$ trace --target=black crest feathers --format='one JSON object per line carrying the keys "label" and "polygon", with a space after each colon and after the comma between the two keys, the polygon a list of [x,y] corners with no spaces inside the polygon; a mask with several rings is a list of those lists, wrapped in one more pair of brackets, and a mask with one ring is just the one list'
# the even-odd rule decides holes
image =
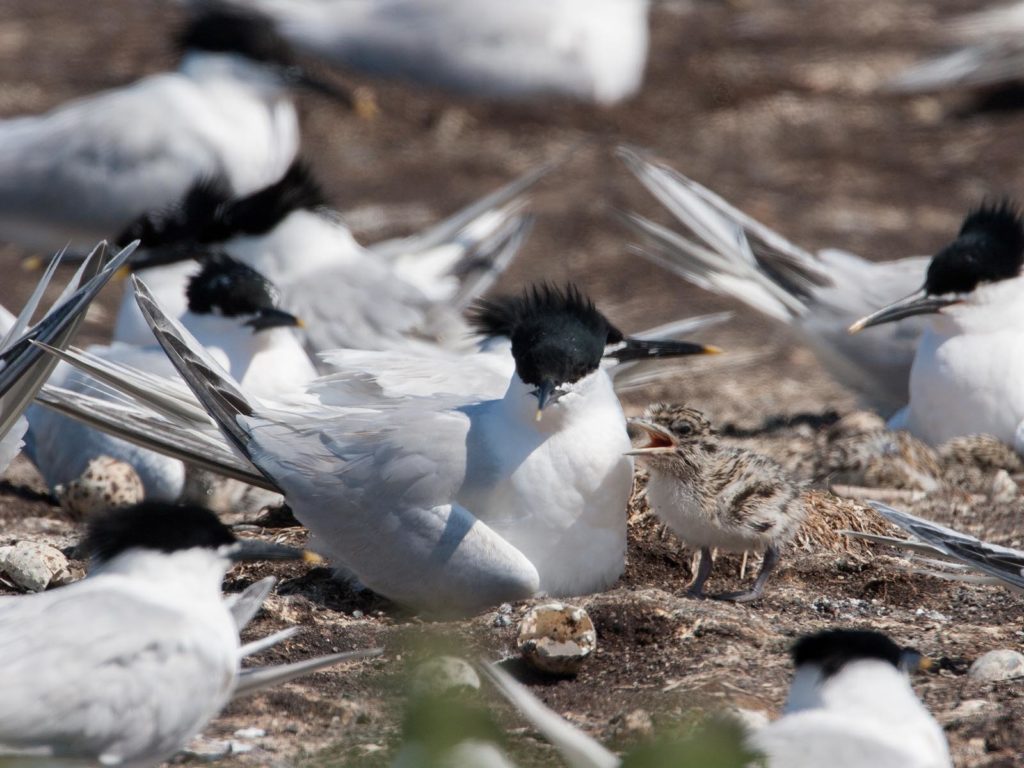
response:
{"label": "black crest feathers", "polygon": [[278,181],[252,194],[227,203],[219,208],[215,219],[204,235],[203,242],[219,242],[237,235],[261,235],[273,229],[292,212],[299,210],[313,210],[327,205],[327,200],[319,183],[306,163],[296,159]]}
{"label": "black crest feathers", "polygon": [[219,175],[195,181],[178,204],[159,211],[151,211],[143,214],[129,225],[115,240],[121,247],[139,238],[143,248],[147,249],[201,242],[205,242],[204,233],[210,229],[217,217],[219,209],[231,199],[231,188],[225,176]]}
{"label": "black crest feathers", "polygon": [[250,9],[211,3],[189,21],[178,36],[177,43],[179,50],[185,51],[192,50],[216,53],[236,53],[258,62],[287,66],[294,64],[294,55],[289,45],[277,31],[271,19]]}
{"label": "black crest feathers", "polygon": [[937,296],[952,293],[968,293],[979,284],[1017,277],[1024,262],[1024,225],[1017,207],[1008,201],[983,205],[966,217],[956,239],[935,255],[929,265],[925,286],[928,294]]}
{"label": "black crest feathers", "polygon": [[217,314],[228,317],[247,316],[275,308],[278,300],[278,294],[273,285],[257,271],[225,254],[218,252],[207,255],[200,272],[191,278],[186,290],[189,310],[197,314]]}
{"label": "black crest feathers", "polygon": [[538,386],[547,381],[556,385],[576,381],[597,368],[608,344],[623,341],[623,336],[576,286],[570,285],[563,289],[546,284],[527,289],[519,296],[480,301],[470,312],[469,322],[476,331],[487,337],[504,336],[510,338],[518,375],[524,382]]}
{"label": "black crest feathers", "polygon": [[793,646],[792,655],[795,667],[799,667],[808,664],[815,664],[822,668],[823,674],[827,677],[836,673],[846,664],[856,660],[875,659],[888,662],[898,669],[904,651],[883,633],[867,630],[828,630],[800,638]]}
{"label": "black crest feathers", "polygon": [[96,561],[108,561],[129,549],[142,548],[164,552],[171,552],[199,547],[214,549],[234,543],[236,539],[232,532],[210,510],[196,506],[181,506],[157,502],[144,502],[134,506],[114,509],[91,520],[82,548]]}

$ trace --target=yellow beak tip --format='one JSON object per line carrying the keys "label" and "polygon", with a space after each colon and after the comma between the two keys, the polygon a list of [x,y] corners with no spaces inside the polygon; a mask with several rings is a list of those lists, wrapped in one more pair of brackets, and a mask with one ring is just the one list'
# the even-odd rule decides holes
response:
{"label": "yellow beak tip", "polygon": [[303,562],[312,565],[318,565],[324,563],[323,557],[312,551],[307,550],[303,552]]}

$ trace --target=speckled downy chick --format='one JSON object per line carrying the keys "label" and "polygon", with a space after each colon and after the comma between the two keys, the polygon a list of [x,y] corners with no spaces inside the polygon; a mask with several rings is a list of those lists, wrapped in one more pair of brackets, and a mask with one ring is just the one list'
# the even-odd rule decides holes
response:
{"label": "speckled downy chick", "polygon": [[794,537],[807,512],[799,484],[792,480],[780,466],[768,457],[745,449],[723,445],[717,439],[709,423],[699,411],[683,406],[658,403],[648,407],[642,418],[630,420],[630,424],[646,437],[648,443],[629,452],[645,461],[651,473],[646,494],[651,508],[682,541],[700,549],[700,564],[689,594],[704,598],[704,585],[712,569],[712,548],[733,552],[764,551],[763,564],[752,588],[745,591],[714,596],[720,599],[751,601],[761,597],[766,583],[779,560],[779,548]]}

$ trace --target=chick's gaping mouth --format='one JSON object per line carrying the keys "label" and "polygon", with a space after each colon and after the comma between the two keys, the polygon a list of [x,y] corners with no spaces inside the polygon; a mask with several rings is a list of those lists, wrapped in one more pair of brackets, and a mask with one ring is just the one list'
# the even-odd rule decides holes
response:
{"label": "chick's gaping mouth", "polygon": [[656,425],[640,420],[632,420],[629,425],[634,428],[634,434],[639,433],[636,439],[643,442],[634,443],[634,447],[630,453],[634,455],[653,453],[669,452],[675,450],[677,444],[670,434]]}

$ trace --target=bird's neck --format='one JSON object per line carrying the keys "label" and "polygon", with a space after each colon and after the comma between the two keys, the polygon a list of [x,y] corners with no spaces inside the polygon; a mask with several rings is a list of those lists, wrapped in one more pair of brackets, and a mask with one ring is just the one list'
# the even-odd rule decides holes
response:
{"label": "bird's neck", "polygon": [[785,707],[786,713],[818,708],[884,722],[894,722],[893,718],[906,718],[908,713],[918,712],[922,707],[905,674],[886,661],[876,660],[862,660],[849,663],[826,679],[817,665],[805,665],[796,670]]}
{"label": "bird's neck", "polygon": [[264,331],[256,335],[261,337],[262,346],[255,349],[248,361],[245,371],[238,376],[238,381],[248,393],[260,398],[277,399],[284,395],[293,395],[305,390],[306,385],[318,376],[317,372],[296,332],[292,329],[282,327]]}
{"label": "bird's neck", "polygon": [[949,336],[967,333],[994,333],[1016,328],[1024,328],[1024,276],[978,286],[962,303],[950,306],[933,318],[932,330],[942,336]]}
{"label": "bird's neck", "polygon": [[228,373],[239,382],[245,377],[254,358],[274,344],[282,341],[281,333],[290,333],[290,329],[278,328],[254,333],[252,328],[244,325],[240,320],[217,315],[197,314],[187,310],[181,317],[181,322],[195,337],[198,341],[220,361],[226,359]]}
{"label": "bird's neck", "polygon": [[197,603],[221,603],[221,588],[225,573],[230,564],[225,558],[219,557],[209,550],[198,548],[171,553],[166,553],[143,549],[128,551],[92,568],[88,577],[107,576],[123,576],[132,584],[153,584],[153,594],[172,602],[177,601]]}
{"label": "bird's neck", "polygon": [[240,86],[249,86],[255,95],[271,100],[281,96],[287,89],[267,68],[240,55],[224,53],[214,53],[206,51],[188,51],[183,55],[178,68],[179,72],[200,85],[214,87],[227,84],[236,89]]}
{"label": "bird's neck", "polygon": [[563,429],[578,420],[587,418],[603,408],[614,408],[621,416],[621,407],[606,373],[599,369],[567,387],[569,391],[547,406],[541,413],[541,418],[537,419],[538,400],[532,393],[536,390],[536,386],[524,383],[518,374],[513,373],[502,401],[502,409],[509,418],[539,433],[552,433]]}

